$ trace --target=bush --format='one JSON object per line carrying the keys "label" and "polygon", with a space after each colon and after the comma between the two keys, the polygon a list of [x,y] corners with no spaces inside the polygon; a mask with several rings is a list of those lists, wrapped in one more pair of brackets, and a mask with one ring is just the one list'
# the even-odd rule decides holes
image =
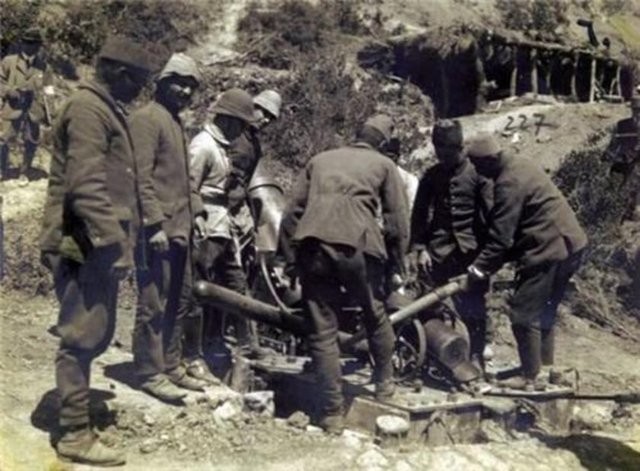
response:
{"label": "bush", "polygon": [[54,62],[60,58],[73,62],[89,63],[98,51],[108,34],[113,33],[129,36],[147,44],[160,63],[164,61],[172,51],[182,50],[200,34],[206,30],[211,9],[204,0],[192,1],[187,4],[179,0],[156,1],[152,0],[96,0],[90,3],[82,0],[71,0],[61,4],[48,2],[44,0],[35,0],[27,2],[23,0],[4,0],[0,25],[3,32],[3,51],[10,44],[16,41],[24,30],[36,23],[42,28],[47,50]]}
{"label": "bush", "polygon": [[534,31],[548,35],[552,35],[558,27],[568,24],[568,20],[567,11],[570,3],[563,0],[496,0],[496,8],[502,13],[503,21],[506,27],[515,30],[527,32]]}
{"label": "bush", "polygon": [[246,14],[238,24],[241,48],[251,61],[263,66],[279,69],[289,69],[300,56],[328,46],[338,33],[355,34],[365,33],[365,29],[356,11],[359,2],[344,0],[323,0],[316,4],[295,0],[285,0],[271,8],[264,8],[260,3],[254,2],[247,7]]}

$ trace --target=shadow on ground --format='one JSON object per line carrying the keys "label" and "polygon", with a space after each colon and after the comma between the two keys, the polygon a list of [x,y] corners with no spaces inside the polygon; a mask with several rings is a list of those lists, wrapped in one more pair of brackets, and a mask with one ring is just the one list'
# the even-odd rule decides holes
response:
{"label": "shadow on ground", "polygon": [[552,449],[564,449],[573,452],[584,467],[591,471],[632,471],[640,469],[640,453],[627,445],[611,438],[586,434],[575,434],[563,437],[542,435],[536,437]]}
{"label": "shadow on ground", "polygon": [[[59,427],[58,423],[60,407],[60,399],[57,390],[53,389],[46,392],[41,398],[30,416],[31,424],[35,427],[45,432],[49,433],[51,445],[55,445],[59,437]],[[108,426],[116,423],[116,412],[109,409],[106,402],[116,397],[112,392],[103,390],[90,389],[90,419],[92,426],[104,431]]]}
{"label": "shadow on ground", "polygon": [[104,367],[104,376],[124,384],[134,389],[138,389],[139,387],[138,381],[136,377],[135,370],[133,362],[124,362],[108,365]]}

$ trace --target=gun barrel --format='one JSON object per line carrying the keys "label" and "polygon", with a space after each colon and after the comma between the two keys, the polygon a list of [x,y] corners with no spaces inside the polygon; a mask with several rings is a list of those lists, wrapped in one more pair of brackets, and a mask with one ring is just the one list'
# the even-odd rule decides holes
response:
{"label": "gun barrel", "polygon": [[[442,286],[419,298],[410,304],[390,315],[389,319],[392,325],[396,324],[412,317],[441,301],[461,291],[464,286],[460,280],[454,280]],[[346,349],[350,348],[357,343],[365,338],[366,332],[362,330],[349,337],[345,336],[341,336],[340,341],[342,347]]]}
{"label": "gun barrel", "polygon": [[308,324],[303,317],[282,310],[277,307],[249,297],[236,292],[213,283],[202,281],[197,281],[194,287],[193,291],[196,297],[202,302],[228,311],[240,317],[247,318],[276,327],[295,334],[304,335],[309,332]]}

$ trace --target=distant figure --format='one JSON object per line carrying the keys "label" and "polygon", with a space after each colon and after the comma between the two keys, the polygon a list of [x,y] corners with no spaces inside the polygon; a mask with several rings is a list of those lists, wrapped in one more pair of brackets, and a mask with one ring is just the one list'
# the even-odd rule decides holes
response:
{"label": "distant figure", "polygon": [[630,101],[631,116],[617,122],[612,136],[608,146],[605,152],[604,157],[612,163],[611,168],[612,173],[621,175],[624,183],[629,178],[634,168],[640,159],[640,96],[633,96]]}
{"label": "distant figure", "polygon": [[20,182],[22,186],[28,182],[29,172],[40,138],[40,123],[47,118],[46,110],[42,99],[42,91],[45,79],[46,65],[38,54],[42,45],[42,37],[38,28],[30,28],[22,35],[18,53],[4,57],[0,65],[0,93],[3,103],[1,114],[0,149],[0,179],[8,179],[9,163],[9,144],[21,135],[24,146],[23,160],[20,169]]}

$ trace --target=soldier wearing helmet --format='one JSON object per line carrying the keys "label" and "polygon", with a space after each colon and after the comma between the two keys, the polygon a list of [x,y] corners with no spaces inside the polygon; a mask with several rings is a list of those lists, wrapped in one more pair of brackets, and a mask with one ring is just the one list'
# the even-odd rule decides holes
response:
{"label": "soldier wearing helmet", "polygon": [[[229,157],[230,144],[243,134],[254,121],[254,104],[251,96],[244,90],[236,88],[224,92],[211,107],[211,119],[200,133],[195,136],[189,145],[191,185],[194,220],[194,240],[193,261],[195,278],[210,281],[215,277],[216,282],[243,294],[247,292],[247,280],[240,261],[239,244],[240,231],[230,203],[230,180],[234,166]],[[200,380],[211,376],[203,357],[203,308],[195,304],[190,293],[190,280],[184,280],[184,292],[179,309],[179,316],[185,316],[185,356],[188,364],[187,373]],[[248,337],[246,323],[239,322],[237,327],[240,331],[237,336],[242,340]]]}

